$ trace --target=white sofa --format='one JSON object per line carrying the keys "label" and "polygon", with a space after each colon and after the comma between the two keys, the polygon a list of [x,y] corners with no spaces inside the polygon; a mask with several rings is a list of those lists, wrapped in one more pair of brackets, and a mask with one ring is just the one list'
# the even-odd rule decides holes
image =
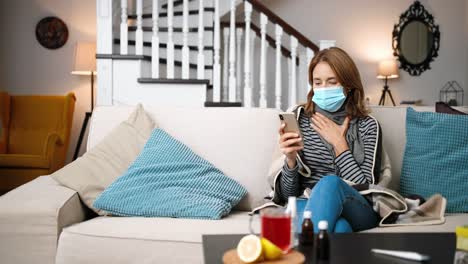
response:
{"label": "white sofa", "polygon": [[[222,220],[199,220],[164,218],[95,217],[89,220],[89,210],[82,205],[76,192],[61,186],[48,176],[42,176],[0,197],[0,263],[185,263],[203,263],[202,234],[236,234],[248,232],[248,212],[234,211]],[[260,190],[268,190],[266,176],[273,156],[278,155],[277,134],[279,123],[276,110],[270,109],[224,108],[172,109],[144,106],[161,127],[193,149],[197,153],[219,167],[228,170],[231,177],[252,177],[252,183]],[[383,130],[384,144],[391,160],[393,175],[392,187],[398,190],[398,185],[405,143],[405,107],[373,107],[373,115],[379,120]],[[93,114],[87,149],[92,147],[115,126],[127,118],[133,108],[129,107],[97,107]],[[456,225],[468,224],[468,214],[447,215],[445,225],[409,227],[376,228],[365,232],[454,232]],[[417,107],[417,111],[434,111],[432,107]],[[265,171],[257,175],[245,175],[249,171]],[[255,228],[259,228],[259,223],[255,221]]]}

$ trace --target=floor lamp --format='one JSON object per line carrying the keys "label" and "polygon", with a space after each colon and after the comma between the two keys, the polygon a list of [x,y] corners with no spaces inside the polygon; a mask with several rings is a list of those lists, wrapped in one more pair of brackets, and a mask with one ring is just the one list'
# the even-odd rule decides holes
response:
{"label": "floor lamp", "polygon": [[391,91],[389,89],[388,83],[388,79],[392,79],[397,78],[399,77],[399,73],[397,64],[395,60],[384,60],[379,63],[378,69],[378,73],[377,78],[380,79],[384,79],[384,88],[382,92],[382,94],[379,101],[379,105],[385,105],[385,101],[387,92],[394,106],[396,105],[393,98]]}
{"label": "floor lamp", "polygon": [[73,161],[77,159],[86,129],[94,108],[94,75],[96,75],[96,61],[95,57],[96,51],[96,47],[95,43],[91,42],[81,42],[76,45],[74,60],[74,67],[71,73],[74,75],[81,75],[90,76],[91,84],[91,93],[90,91],[91,98],[90,102],[91,102],[90,112],[86,112],[78,140],[74,154]]}

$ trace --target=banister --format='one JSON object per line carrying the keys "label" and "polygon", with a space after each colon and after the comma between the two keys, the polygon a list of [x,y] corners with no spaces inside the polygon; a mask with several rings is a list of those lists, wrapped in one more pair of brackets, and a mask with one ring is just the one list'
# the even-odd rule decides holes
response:
{"label": "banister", "polygon": [[[266,35],[266,40],[271,48],[276,48],[276,44],[274,38],[267,34]],[[289,49],[282,45],[281,46],[281,51],[284,57],[291,58],[291,53]],[[251,30],[255,32],[258,37],[261,37],[261,33],[260,28],[255,25],[256,24],[251,23]],[[236,22],[235,24],[236,28],[245,28],[245,23],[243,22]],[[229,22],[224,21],[220,23],[222,28],[227,27],[229,27]],[[296,64],[299,65],[299,58],[296,58]]]}
{"label": "banister", "polygon": [[299,42],[304,46],[312,49],[315,53],[319,51],[319,47],[289,24],[282,19],[268,8],[259,0],[245,0],[252,4],[253,9],[266,15],[270,21],[281,26],[284,32],[297,38]]}

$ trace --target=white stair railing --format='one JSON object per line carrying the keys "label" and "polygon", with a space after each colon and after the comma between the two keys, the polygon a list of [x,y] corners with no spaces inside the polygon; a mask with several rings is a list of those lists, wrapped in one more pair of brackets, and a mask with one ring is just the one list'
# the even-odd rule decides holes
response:
{"label": "white stair railing", "polygon": [[168,0],[167,16],[168,32],[167,37],[168,35],[167,44],[167,49],[166,53],[167,59],[167,78],[170,79],[174,79],[174,63],[174,52],[173,31],[173,0]]}
{"label": "white stair railing", "polygon": [[151,47],[152,63],[151,61],[152,71],[151,69],[152,74],[152,78],[159,78],[159,30],[158,26],[159,10],[159,5],[158,0],[153,0],[152,3],[152,20],[153,22]]}
{"label": "white stair railing", "polygon": [[250,41],[250,54],[251,54],[249,59],[250,71],[250,80],[249,78],[250,85],[250,89],[251,91],[249,96],[250,100],[250,104],[252,108],[254,106],[253,95],[253,91],[255,90],[256,84],[254,81],[254,76],[256,76],[255,72],[259,72],[259,68],[257,66],[256,68],[255,60],[256,34],[251,34]]}
{"label": "white stair railing", "polygon": [[229,65],[228,61],[229,57],[229,39],[230,29],[228,28],[224,28],[223,31],[223,45],[224,43],[223,51],[224,55],[223,56],[223,86],[222,101],[226,101],[228,100],[228,96],[229,74],[228,70]]}
{"label": "white stair railing", "polygon": [[137,18],[137,22],[136,37],[135,35],[136,41],[136,55],[143,55],[143,31],[142,26],[143,20],[142,22],[143,6],[143,0],[137,0],[136,10]]}
{"label": "white stair railing", "polygon": [[205,62],[204,47],[204,5],[203,0],[199,0],[199,4],[198,27],[198,44],[197,65],[197,79],[200,79],[198,80],[204,79]]}
{"label": "white stair railing", "polygon": [[281,55],[281,39],[283,32],[283,30],[281,26],[277,25],[275,26],[276,46],[276,58],[275,79],[275,106],[277,109],[281,109],[282,89],[282,82]]}
{"label": "white stair railing", "polygon": [[189,79],[189,58],[188,37],[188,0],[183,0],[183,37],[182,58],[182,79]]}
{"label": "white stair railing", "polygon": [[124,55],[128,54],[128,21],[127,4],[127,0],[121,0],[121,13],[120,34],[120,54]]}
{"label": "white stair railing", "polygon": [[229,50],[229,99],[228,97],[229,102],[236,102],[236,71],[235,67],[236,57],[235,53],[236,43],[235,18],[236,2],[235,0],[231,0],[230,18],[230,27]]}
{"label": "white stair railing", "polygon": [[[213,102],[243,102],[244,107],[252,107],[257,104],[264,109],[270,104],[278,109],[296,104],[311,87],[308,83],[308,64],[314,55],[314,50],[319,50],[315,45],[264,6],[259,0],[245,0],[243,4],[245,27],[236,27],[236,0],[229,0],[229,27],[221,28],[220,17],[220,0],[208,0],[214,7],[214,21],[212,75],[208,77],[213,85]],[[189,43],[196,43],[189,39],[189,21],[192,17],[189,13],[189,0],[182,0],[182,33],[174,36],[174,0],[167,0],[167,35],[165,39],[166,49],[166,78],[175,79],[175,44],[182,46],[180,54],[181,64],[181,79],[190,79],[190,60],[196,57],[196,78],[200,80],[206,79],[206,59],[205,48],[207,37],[205,37],[205,0],[198,0],[196,7],[198,11],[197,50],[196,56],[191,57]],[[151,78],[161,78],[160,74],[161,40],[159,9],[160,0],[151,0],[152,6],[151,61]],[[120,54],[125,55],[129,53],[128,45],[129,41],[128,22],[128,0],[122,0],[114,5],[119,14],[112,13],[121,20],[114,23],[120,23]],[[143,20],[143,0],[133,0],[136,8],[135,55],[141,55],[145,53],[144,45]],[[267,61],[274,59],[267,57],[268,44],[274,47],[275,60],[275,67],[268,67]],[[260,12],[260,29],[252,23],[252,14],[253,10]],[[255,59],[255,31],[260,37],[260,43],[259,56]],[[320,49],[328,48],[335,45],[335,41],[326,40],[320,42]],[[274,78],[268,78],[274,82],[275,90],[267,89],[267,77],[269,73],[274,74]],[[274,38],[267,35],[267,26],[270,22],[275,28]],[[282,70],[282,60],[289,55],[287,72]],[[283,33],[287,36],[288,44],[286,49],[282,44]],[[224,56],[221,58],[221,35],[223,35],[224,44],[223,49]],[[256,82],[258,86],[259,97],[254,96],[254,87]],[[98,10],[103,3],[108,0],[98,0]],[[254,71],[260,76],[254,80]],[[266,98],[274,98],[273,102],[268,102]],[[258,98],[258,102],[254,102],[252,98]],[[283,102],[287,94],[288,101]],[[259,58],[260,62],[254,63]],[[300,63],[298,69],[298,58]]]}
{"label": "white stair railing", "polygon": [[220,41],[221,37],[220,26],[219,1],[220,0],[214,0],[215,4],[215,10],[214,17],[215,15],[214,21],[215,19],[214,26],[214,42],[213,46],[214,50],[213,63],[213,102],[221,102],[221,78],[220,55]]}
{"label": "white stair railing", "polygon": [[[312,49],[308,48],[306,50],[307,62],[310,62],[314,56],[314,53]],[[308,84],[308,89],[309,91],[312,87],[312,86],[309,81]],[[307,70],[307,77],[308,75],[308,69]],[[307,68],[308,68],[308,64],[307,63]]]}
{"label": "white stair railing", "polygon": [[259,82],[260,86],[260,100],[259,104],[261,108],[267,108],[266,87],[266,43],[266,27],[268,22],[268,18],[262,13],[260,14],[261,34],[261,41],[260,62],[260,78]]}
{"label": "white stair railing", "polygon": [[250,34],[251,28],[250,24],[251,24],[252,5],[246,1],[244,5],[245,17],[245,30],[244,65],[244,107],[252,107],[252,94],[253,94],[251,82],[251,70],[250,66],[251,60],[251,38]]}
{"label": "white stair railing", "polygon": [[242,45],[243,29],[238,27],[236,32],[237,34],[236,40],[237,48],[236,53],[237,57],[236,62],[236,86],[237,84],[236,91],[236,97],[235,101],[238,102],[242,102],[241,95],[242,84],[241,79],[241,70],[242,62],[241,58],[242,50]]}
{"label": "white stair railing", "polygon": [[296,71],[297,58],[296,57],[297,55],[298,39],[291,35],[290,40],[291,55],[290,66],[291,70],[290,75],[291,80],[290,85],[291,85],[289,89],[289,106],[291,106],[297,104],[297,84],[296,80],[297,76]]}

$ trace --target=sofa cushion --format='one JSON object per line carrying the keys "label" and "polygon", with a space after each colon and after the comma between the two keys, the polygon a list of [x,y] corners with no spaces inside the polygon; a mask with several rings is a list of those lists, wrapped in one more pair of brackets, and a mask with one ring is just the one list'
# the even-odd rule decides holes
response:
{"label": "sofa cushion", "polygon": [[[400,179],[403,157],[406,141],[406,112],[407,106],[399,106],[395,107],[383,106],[371,106],[371,115],[378,119],[381,129],[384,148],[389,156],[391,164],[392,178],[391,182],[389,186],[392,189],[398,191],[399,189]],[[413,108],[417,111],[435,112],[435,108],[432,106],[419,106]],[[468,107],[456,107],[457,110],[468,113]]]}
{"label": "sofa cushion", "polygon": [[[249,216],[247,212],[234,211],[222,220],[207,220],[172,218],[117,217],[100,217],[66,228],[61,235],[58,248],[56,264],[66,263],[68,264],[81,263],[134,263],[136,259],[141,263],[203,263],[202,234],[241,234],[249,232]],[[254,218],[253,227],[256,232],[260,231],[259,218]]]}
{"label": "sofa cushion", "polygon": [[[56,264],[65,263],[69,264],[82,263],[133,263],[137,259],[145,263],[203,263],[202,234],[249,234],[249,213],[236,211],[221,220],[176,219],[166,218],[122,217],[98,217],[64,229],[59,241]],[[375,228],[364,232],[454,232],[455,227],[468,222],[468,214],[448,215],[445,224],[441,225],[402,227]],[[257,216],[253,221],[253,228],[256,233],[260,233],[260,222]]]}
{"label": "sofa cushion", "polygon": [[[273,109],[245,108],[176,108],[149,106],[145,105],[145,109],[158,122],[158,126],[166,131],[172,136],[186,145],[196,153],[218,168],[226,175],[238,182],[247,189],[248,193],[235,209],[248,211],[265,202],[263,198],[270,190],[267,179],[270,166],[273,159],[274,152],[278,149],[278,129],[280,124],[277,110]],[[131,111],[130,107],[97,107],[93,113],[93,118],[88,143],[89,149],[93,146],[103,137]]]}
{"label": "sofa cushion", "polygon": [[102,215],[106,213],[92,207],[93,202],[100,193],[127,170],[130,165],[141,151],[155,126],[154,122],[146,113],[140,104],[127,120],[119,124],[117,127],[113,126],[113,130],[108,133],[94,148],[88,151],[81,157],[60,170],[50,175],[58,182],[78,192],[82,200],[86,205],[97,213]]}
{"label": "sofa cushion", "polygon": [[402,172],[400,185],[401,193],[404,195],[417,194],[427,198],[436,193],[442,194],[447,200],[447,213],[468,212],[468,183],[467,179],[468,149],[468,116],[424,112],[416,112],[413,108],[408,108],[407,113],[406,137],[407,141],[404,155]]}
{"label": "sofa cushion", "polygon": [[246,189],[234,180],[226,176],[218,169],[195,153],[181,142],[175,139],[162,129],[155,129],[146,144],[143,150],[124,175],[120,177],[107,188],[96,200],[93,206],[109,212],[114,215],[129,216],[198,218],[219,219],[228,214],[231,210],[246,194]]}

